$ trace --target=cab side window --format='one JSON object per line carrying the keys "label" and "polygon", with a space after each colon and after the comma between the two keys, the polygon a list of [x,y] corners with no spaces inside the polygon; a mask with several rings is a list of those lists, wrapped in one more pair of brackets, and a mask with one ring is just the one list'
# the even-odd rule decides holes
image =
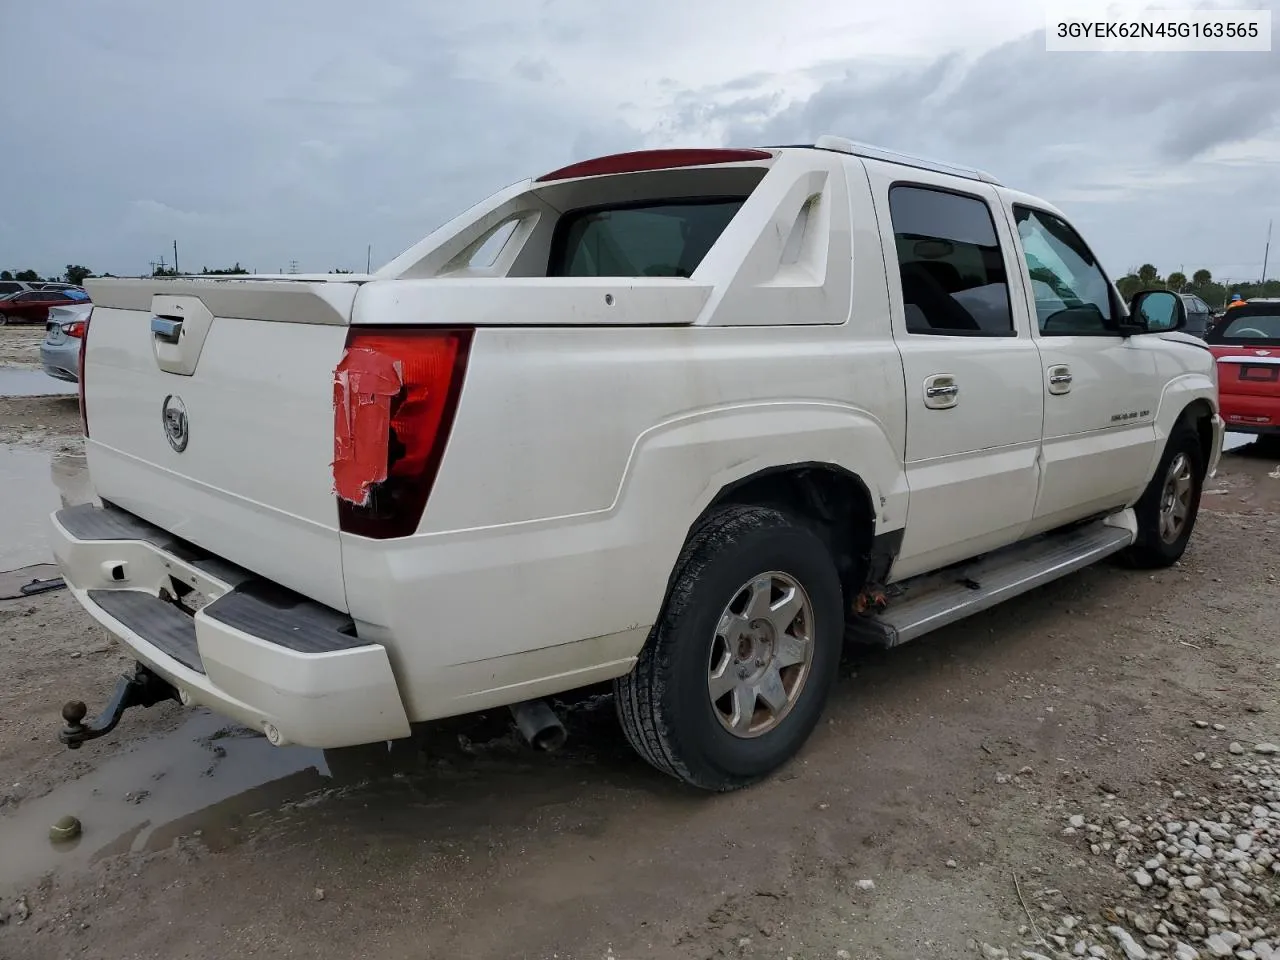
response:
{"label": "cab side window", "polygon": [[1119,333],[1119,317],[1112,297],[1110,284],[1097,261],[1076,231],[1060,218],[1041,210],[1015,205],[1015,218],[1034,300],[1039,330],[1042,335],[1109,336]]}
{"label": "cab side window", "polygon": [[925,187],[897,185],[888,194],[901,280],[907,333],[960,336],[1015,336],[1005,264],[989,206],[980,198]]}

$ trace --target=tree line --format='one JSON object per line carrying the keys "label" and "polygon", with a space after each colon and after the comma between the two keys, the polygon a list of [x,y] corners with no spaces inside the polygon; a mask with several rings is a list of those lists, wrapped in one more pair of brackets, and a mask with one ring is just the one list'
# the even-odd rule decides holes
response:
{"label": "tree line", "polygon": [[1246,299],[1262,297],[1280,297],[1280,280],[1235,283],[1215,280],[1208,269],[1195,270],[1189,278],[1180,271],[1171,272],[1167,277],[1161,277],[1157,267],[1148,263],[1133,269],[1116,281],[1116,286],[1123,297],[1127,300],[1140,290],[1167,288],[1177,293],[1194,294],[1214,308],[1223,307],[1232,295],[1237,294]]}
{"label": "tree line", "polygon": [[[97,274],[90,269],[81,265],[68,264],[63,275],[59,276],[42,277],[37,271],[30,269],[8,270],[0,270],[0,280],[36,283],[49,282],[64,282],[81,286],[86,279],[97,277],[109,278],[115,276],[109,273]],[[248,275],[252,272],[237,262],[233,266],[212,269],[204,265],[198,273],[183,272],[182,276],[227,276]],[[155,277],[175,277],[180,275],[173,267],[155,266],[151,275]],[[337,268],[327,271],[332,274],[351,274],[350,270]]]}

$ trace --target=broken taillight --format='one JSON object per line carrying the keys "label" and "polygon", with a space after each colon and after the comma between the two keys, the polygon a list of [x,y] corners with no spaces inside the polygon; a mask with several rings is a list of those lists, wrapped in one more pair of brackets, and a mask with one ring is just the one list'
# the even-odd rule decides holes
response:
{"label": "broken taillight", "polygon": [[92,308],[83,322],[78,321],[70,326],[81,326],[79,333],[71,333],[70,328],[65,331],[71,335],[79,337],[80,341],[78,355],[77,376],[79,407],[84,435],[87,439],[89,435],[85,387],[85,375],[87,343],[90,321],[93,313]]}
{"label": "broken taillight", "polygon": [[351,328],[344,353],[333,375],[334,457],[332,467],[341,531],[381,540],[411,535],[417,530],[446,445],[463,382],[472,333],[469,329],[415,328]]}

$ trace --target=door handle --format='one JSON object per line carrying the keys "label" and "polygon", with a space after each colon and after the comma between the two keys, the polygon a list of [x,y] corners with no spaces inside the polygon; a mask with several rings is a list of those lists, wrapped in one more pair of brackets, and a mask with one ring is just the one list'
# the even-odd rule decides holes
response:
{"label": "door handle", "polygon": [[1056,395],[1069,393],[1073,379],[1069,367],[1062,365],[1048,368],[1048,388],[1050,393]]}
{"label": "door handle", "polygon": [[175,344],[179,342],[183,321],[180,319],[157,316],[152,316],[150,324],[152,332],[156,339],[168,343]]}
{"label": "door handle", "polygon": [[924,384],[925,407],[932,409],[947,409],[957,405],[960,388],[953,375],[945,374],[939,374],[927,378]]}

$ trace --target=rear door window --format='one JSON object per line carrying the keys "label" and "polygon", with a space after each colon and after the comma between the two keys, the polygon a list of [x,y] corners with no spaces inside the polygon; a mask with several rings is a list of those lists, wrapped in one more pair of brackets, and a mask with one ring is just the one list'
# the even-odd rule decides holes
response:
{"label": "rear door window", "polygon": [[690,277],[744,203],[745,197],[666,201],[585,209],[566,213],[557,224],[547,276],[560,277]]}
{"label": "rear door window", "polygon": [[918,186],[897,185],[890,189],[889,201],[902,287],[907,332],[917,334],[985,336],[1015,336],[1004,260],[989,207],[981,198]]}

